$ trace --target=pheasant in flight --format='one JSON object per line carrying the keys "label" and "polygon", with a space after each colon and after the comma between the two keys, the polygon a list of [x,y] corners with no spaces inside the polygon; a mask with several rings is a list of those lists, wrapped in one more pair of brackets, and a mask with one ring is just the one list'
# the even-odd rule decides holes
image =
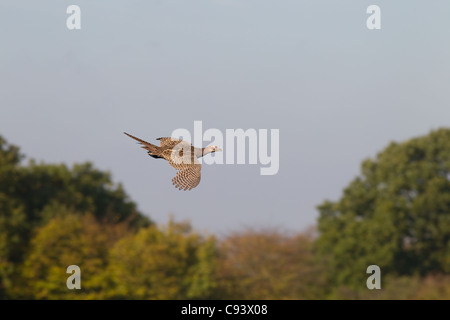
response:
{"label": "pheasant in flight", "polygon": [[190,190],[199,184],[201,176],[201,164],[197,159],[207,154],[223,150],[213,144],[205,148],[196,148],[189,143],[183,140],[165,137],[157,138],[160,142],[160,147],[157,146],[124,132],[128,136],[136,140],[143,145],[142,148],[147,150],[150,156],[157,159],[162,158],[167,160],[171,166],[178,170],[176,176],[172,179],[173,185],[180,190]]}

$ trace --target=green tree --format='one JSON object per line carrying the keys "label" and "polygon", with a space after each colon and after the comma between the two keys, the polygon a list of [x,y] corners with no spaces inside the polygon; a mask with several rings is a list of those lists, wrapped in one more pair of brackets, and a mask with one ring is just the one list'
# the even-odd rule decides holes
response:
{"label": "green tree", "polygon": [[20,162],[23,157],[20,153],[18,147],[7,143],[5,139],[0,136],[0,300],[9,297],[16,273],[15,264],[20,261],[23,249],[26,245],[26,240],[21,236],[28,231],[26,224],[26,215],[23,207],[19,201],[10,198],[10,194],[18,178],[18,170]]}
{"label": "green tree", "polygon": [[186,223],[176,223],[170,220],[167,226],[162,229],[152,226],[142,229],[136,234],[122,239],[115,244],[110,253],[110,266],[108,272],[111,282],[108,286],[115,289],[108,292],[108,298],[131,299],[205,299],[211,297],[215,287],[213,274],[215,269],[216,244],[213,237],[204,237],[192,231],[190,225]]}
{"label": "green tree", "polygon": [[125,222],[138,227],[148,225],[149,220],[137,211],[135,203],[129,200],[121,184],[114,184],[109,173],[95,169],[91,163],[75,164],[70,170],[66,165],[38,164],[31,159],[28,165],[19,167],[17,181],[10,193],[11,197],[20,199],[25,208],[29,222],[39,225],[45,217],[41,214],[45,206],[54,203],[61,204],[72,209],[77,212],[91,212],[99,221],[112,222]]}
{"label": "green tree", "polygon": [[423,275],[433,272],[450,273],[450,129],[440,129],[422,137],[412,139],[403,143],[392,143],[377,155],[376,159],[367,159],[362,163],[361,174],[344,190],[342,198],[336,202],[325,201],[319,208],[318,228],[320,235],[316,243],[317,249],[329,266],[329,284],[335,286],[345,285],[355,288],[365,288],[367,266],[374,264],[380,266],[383,275],[396,276]]}
{"label": "green tree", "polygon": [[23,249],[27,244],[26,240],[22,235],[28,231],[25,212],[21,206],[15,202],[8,199],[4,193],[0,193],[0,299],[8,298],[12,293],[12,289],[14,285],[14,279],[18,278],[17,265],[21,260],[21,256]]}
{"label": "green tree", "polygon": [[151,221],[137,210],[135,203],[129,199],[121,185],[113,182],[109,173],[95,169],[91,163],[77,164],[70,168],[63,164],[56,165],[42,163],[38,164],[31,159],[26,166],[20,163],[24,157],[19,151],[18,147],[8,143],[5,139],[0,136],[0,298],[14,298],[13,287],[21,287],[16,284],[21,281],[19,271],[29,250],[29,243],[39,228],[45,225],[62,211],[82,215],[87,212],[91,213],[97,221],[106,224],[125,224],[135,230],[150,225]]}
{"label": "green tree", "polygon": [[[39,228],[30,243],[30,249],[22,269],[23,278],[17,289],[17,296],[22,296],[26,298],[45,299],[87,299],[104,298],[104,284],[107,276],[105,272],[108,265],[108,257],[109,249],[126,231],[126,225],[101,224],[90,214],[82,215],[78,213],[73,213],[61,207],[57,214],[44,226]],[[69,290],[66,285],[66,280],[71,275],[66,273],[67,267],[71,265],[78,265],[81,270],[81,290]]]}

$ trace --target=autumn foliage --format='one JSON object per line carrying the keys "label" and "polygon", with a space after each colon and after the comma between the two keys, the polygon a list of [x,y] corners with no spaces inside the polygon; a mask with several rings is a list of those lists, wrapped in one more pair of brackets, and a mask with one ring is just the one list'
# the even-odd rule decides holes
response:
{"label": "autumn foliage", "polygon": [[[350,183],[339,201],[324,201],[319,207],[318,226],[296,234],[274,229],[247,229],[234,232],[220,238],[193,230],[189,223],[170,219],[163,225],[157,225],[138,210],[121,185],[113,182],[109,173],[98,170],[90,163],[72,165],[35,163],[32,159],[25,164],[18,148],[0,137],[0,299],[450,299],[450,130],[442,129],[404,143],[392,143],[374,159],[364,160],[360,176]],[[369,290],[366,286],[366,267],[376,263],[382,270],[382,290]],[[81,290],[69,290],[66,285],[68,265],[78,265],[82,271]]]}

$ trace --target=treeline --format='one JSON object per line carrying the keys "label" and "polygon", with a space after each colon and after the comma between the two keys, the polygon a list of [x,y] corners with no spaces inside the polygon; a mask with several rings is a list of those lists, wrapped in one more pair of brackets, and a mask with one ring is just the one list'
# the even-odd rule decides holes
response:
{"label": "treeline", "polygon": [[[318,207],[320,213],[317,229],[294,234],[273,230],[249,230],[232,233],[222,239],[192,230],[189,223],[170,220],[166,225],[158,226],[136,209],[136,203],[130,200],[120,184],[113,183],[109,173],[97,170],[89,163],[68,166],[37,163],[31,160],[25,164],[18,148],[0,137],[0,299],[450,299],[450,131],[442,129],[404,143],[392,143],[374,159],[363,162],[361,174],[344,190],[342,198],[336,202],[326,201]],[[382,290],[368,290],[366,268],[373,263],[381,268]],[[69,290],[66,285],[68,265],[78,265],[81,269],[81,290]]]}

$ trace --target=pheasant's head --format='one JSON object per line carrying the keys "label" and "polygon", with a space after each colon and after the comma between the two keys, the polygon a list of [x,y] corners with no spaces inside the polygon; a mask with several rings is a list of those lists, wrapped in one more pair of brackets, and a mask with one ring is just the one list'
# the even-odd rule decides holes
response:
{"label": "pheasant's head", "polygon": [[223,150],[218,147],[219,146],[213,145],[211,145],[209,146],[204,149],[203,154],[205,154],[221,151]]}

